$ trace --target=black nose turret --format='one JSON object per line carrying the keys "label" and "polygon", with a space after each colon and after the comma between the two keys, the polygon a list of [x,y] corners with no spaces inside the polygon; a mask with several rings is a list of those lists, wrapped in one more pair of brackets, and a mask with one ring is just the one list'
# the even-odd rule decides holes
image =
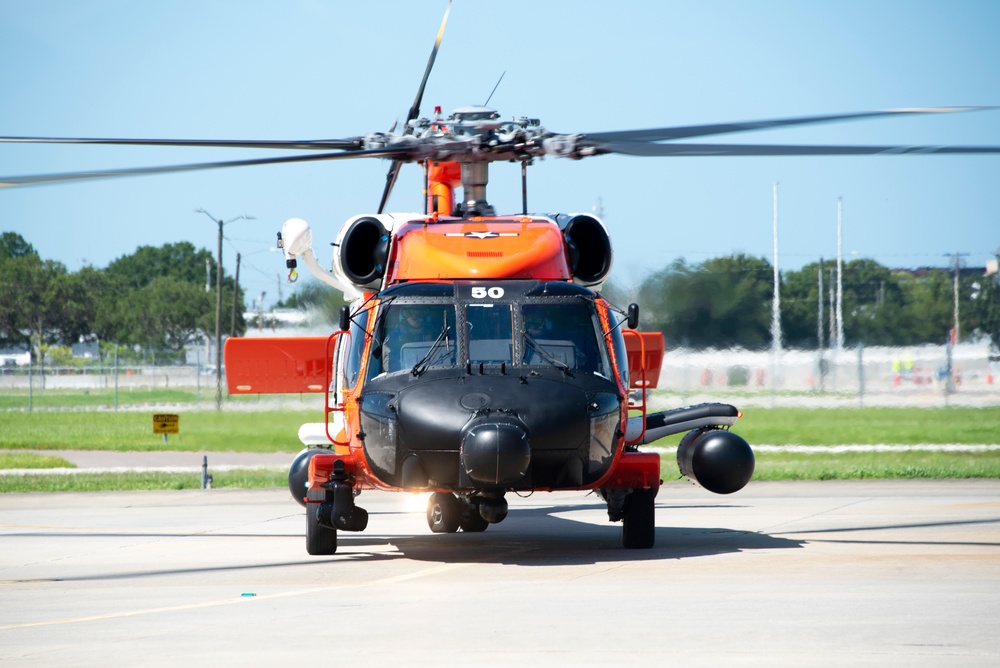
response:
{"label": "black nose turret", "polygon": [[473,480],[486,485],[502,487],[514,484],[524,477],[531,461],[531,451],[527,427],[521,421],[511,417],[492,416],[472,420],[463,431],[461,442],[461,462],[466,474]]}

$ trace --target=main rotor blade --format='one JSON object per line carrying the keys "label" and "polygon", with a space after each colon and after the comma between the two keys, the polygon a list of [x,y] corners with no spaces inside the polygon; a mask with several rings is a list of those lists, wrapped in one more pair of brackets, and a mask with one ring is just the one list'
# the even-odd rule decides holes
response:
{"label": "main rotor blade", "polygon": [[810,145],[776,145],[671,143],[665,144],[620,141],[605,144],[601,149],[600,153],[615,153],[636,156],[665,157],[724,157],[747,156],[810,156],[833,155],[889,155],[912,154],[990,154],[1000,153],[1000,146],[951,146],[947,145],[884,146]]}
{"label": "main rotor blade", "polygon": [[386,177],[386,181],[377,211],[379,214],[383,213],[398,177],[402,162],[398,160],[393,160],[390,166]]}
{"label": "main rotor blade", "polygon": [[0,143],[35,143],[68,144],[121,145],[155,146],[225,147],[278,149],[289,150],[297,149],[308,150],[355,150],[361,147],[362,138],[315,140],[201,140],[179,139],[140,139],[118,138],[70,138],[48,137],[0,137]]}
{"label": "main rotor blade", "polygon": [[151,167],[145,167],[24,176],[0,177],[0,188],[49,184],[53,183],[120,178],[134,176],[187,172],[233,167],[302,162],[365,158],[404,158],[413,154],[413,147],[390,147],[349,152],[316,154],[230,161]]}
{"label": "main rotor blade", "polygon": [[423,77],[419,86],[416,96],[407,116],[407,122],[415,119],[419,114],[419,109],[427,82],[435,61],[443,36],[450,11],[452,0],[449,0],[448,5],[435,40],[434,46],[428,60]]}
{"label": "main rotor blade", "polygon": [[599,147],[604,143],[620,141],[641,142],[663,141],[749,131],[772,129],[791,126],[827,123],[897,115],[937,113],[951,113],[995,109],[996,107],[982,106],[978,107],[966,106],[942,107],[914,108],[803,117],[674,127],[608,132],[588,133],[584,134],[584,140]]}
{"label": "main rotor blade", "polygon": [[[403,129],[403,134],[407,135],[411,133],[409,122],[417,118],[423,95],[441,43],[450,11],[452,0],[449,0],[445,13],[438,32],[414,101],[408,112],[407,121]],[[401,165],[400,161],[393,161],[389,169],[377,213],[383,212],[397,179]]]}

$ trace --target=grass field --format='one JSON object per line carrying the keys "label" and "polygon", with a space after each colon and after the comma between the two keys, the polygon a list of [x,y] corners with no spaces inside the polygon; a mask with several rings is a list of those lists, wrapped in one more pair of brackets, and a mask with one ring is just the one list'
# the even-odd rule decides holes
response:
{"label": "grass field", "polygon": [[162,450],[263,452],[296,451],[301,448],[297,436],[298,428],[305,422],[323,421],[322,410],[211,411],[181,411],[175,411],[180,417],[178,435],[168,435],[167,443],[152,431],[153,412],[83,412],[14,412],[0,413],[0,449],[16,449],[146,451]]}
{"label": "grass field", "polygon": [[[296,435],[301,423],[322,421],[322,411],[318,407],[306,411],[294,402],[286,409],[249,410],[245,403],[238,410],[170,409],[180,414],[180,435],[171,435],[165,445],[162,437],[151,432],[154,411],[93,411],[71,410],[0,412],[0,452],[0,468],[41,468],[65,465],[51,459],[33,459],[25,450],[60,450],[297,452],[301,447]],[[1000,408],[951,408],[873,408],[849,409],[760,408],[749,410],[733,429],[751,444],[797,445],[886,444],[1000,444]],[[950,453],[919,451],[915,452],[818,454],[758,453],[755,480],[871,478],[1000,478],[1000,452]],[[199,477],[180,474],[142,474],[130,475],[76,474],[54,481],[45,476],[0,477],[0,491],[83,489],[174,489],[200,485]],[[253,473],[249,475],[218,474],[216,486],[283,486],[285,473]],[[672,454],[680,435],[660,440],[656,445],[663,448],[663,478],[668,481],[679,476]]]}
{"label": "grass field", "polygon": [[[201,484],[200,474],[149,472],[128,473],[82,473],[65,476],[45,475],[0,475],[0,493],[57,492],[166,490],[199,489]],[[212,488],[237,488],[241,489],[287,487],[287,471],[255,470],[245,470],[213,471]]]}
{"label": "grass field", "polygon": [[[93,389],[56,389],[36,390],[31,393],[22,389],[0,389],[0,411],[27,411],[30,405],[33,410],[81,409],[91,408],[112,409],[117,406],[114,388]],[[117,397],[117,405],[121,407],[178,405],[201,409],[215,409],[215,386],[213,377],[199,391],[195,388],[120,388]],[[316,407],[318,411],[322,406],[322,394],[280,395],[279,402],[302,407]],[[256,395],[234,395],[225,397],[224,401],[227,406],[251,405],[265,400]]]}
{"label": "grass field", "polygon": [[[180,434],[169,437],[166,446],[162,437],[152,433],[152,416],[157,411],[49,411],[0,413],[0,449],[58,449],[224,451],[267,452],[300,450],[296,434],[301,423],[322,421],[322,409],[213,410],[175,409],[180,416]],[[749,410],[733,429],[749,442],[782,445],[895,444],[1000,444],[1000,407],[978,408],[948,408],[873,408],[851,409],[760,408]],[[662,440],[659,445],[676,444],[679,435]]]}

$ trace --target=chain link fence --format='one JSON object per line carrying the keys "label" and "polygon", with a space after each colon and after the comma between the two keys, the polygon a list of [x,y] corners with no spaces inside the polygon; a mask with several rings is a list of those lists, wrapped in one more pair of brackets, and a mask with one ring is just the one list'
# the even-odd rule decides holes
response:
{"label": "chain link fence", "polygon": [[[710,351],[672,350],[665,353],[658,391],[679,394],[686,400],[721,400],[733,396],[786,405],[960,405],[1000,405],[1000,357],[990,352],[987,344],[961,344],[953,346],[876,347],[818,351],[783,350],[779,353],[732,350]],[[29,393],[42,397],[46,392],[87,393],[94,391],[186,390],[203,399],[214,399],[216,383],[215,368],[203,365],[137,366],[120,367],[104,366],[26,368],[27,366],[0,366],[0,392]]]}
{"label": "chain link fence", "polygon": [[840,350],[808,351],[794,350],[753,352],[736,350],[708,351],[673,350],[665,353],[659,389],[686,395],[733,394],[777,402],[782,404],[823,405],[840,402],[857,405],[1000,405],[1000,357],[990,353],[988,344],[960,344],[956,346],[862,347]]}

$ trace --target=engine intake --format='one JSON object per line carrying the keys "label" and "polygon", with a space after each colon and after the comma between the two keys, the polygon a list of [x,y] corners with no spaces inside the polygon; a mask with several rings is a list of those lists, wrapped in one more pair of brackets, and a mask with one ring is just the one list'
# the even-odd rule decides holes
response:
{"label": "engine intake", "polygon": [[610,237],[604,225],[597,218],[584,214],[571,216],[562,228],[569,255],[570,266],[575,282],[585,286],[597,285],[603,281],[611,270],[612,262],[612,251]]}
{"label": "engine intake", "polygon": [[340,267],[344,275],[351,283],[360,288],[373,288],[377,289],[385,272],[389,246],[389,235],[383,223],[374,217],[362,217],[353,221],[343,233],[340,240],[339,261]]}

